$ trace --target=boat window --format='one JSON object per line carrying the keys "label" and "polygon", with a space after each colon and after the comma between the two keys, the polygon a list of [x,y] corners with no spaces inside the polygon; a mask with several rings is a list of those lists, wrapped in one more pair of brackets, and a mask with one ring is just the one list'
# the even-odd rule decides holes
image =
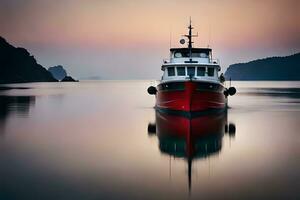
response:
{"label": "boat window", "polygon": [[167,68],[168,72],[168,76],[175,76],[175,68],[173,67],[169,67]]}
{"label": "boat window", "polygon": [[177,75],[180,76],[185,76],[186,75],[185,71],[185,67],[177,67]]}
{"label": "boat window", "polygon": [[174,55],[175,59],[176,58],[189,57],[189,52],[175,52]]}
{"label": "boat window", "polygon": [[187,72],[188,76],[195,76],[195,67],[187,67]]}
{"label": "boat window", "polygon": [[201,55],[202,54],[198,53],[193,52],[192,55],[192,57],[200,57]]}
{"label": "boat window", "polygon": [[203,58],[207,58],[208,57],[206,53],[200,53],[200,57]]}
{"label": "boat window", "polygon": [[205,67],[197,67],[197,76],[205,76]]}
{"label": "boat window", "polygon": [[181,58],[182,56],[183,55],[179,52],[177,52],[174,54],[175,58]]}
{"label": "boat window", "polygon": [[214,68],[210,68],[212,67],[208,68],[208,76],[214,76]]}

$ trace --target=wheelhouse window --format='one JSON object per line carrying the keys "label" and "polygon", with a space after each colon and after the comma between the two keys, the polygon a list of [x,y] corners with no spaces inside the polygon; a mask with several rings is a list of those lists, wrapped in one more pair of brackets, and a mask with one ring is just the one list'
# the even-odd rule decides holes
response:
{"label": "wheelhouse window", "polygon": [[175,58],[178,58],[189,57],[189,53],[187,52],[175,52],[174,55]]}
{"label": "wheelhouse window", "polygon": [[200,53],[192,52],[192,57],[200,57],[201,54]]}
{"label": "wheelhouse window", "polygon": [[185,67],[177,67],[177,75],[180,76],[186,76]]}
{"label": "wheelhouse window", "polygon": [[199,57],[203,58],[207,58],[209,56],[205,53],[200,53],[200,56]]}
{"label": "wheelhouse window", "polygon": [[195,67],[187,67],[187,72],[188,76],[195,76]]}
{"label": "wheelhouse window", "polygon": [[212,76],[210,77],[214,76],[214,68],[209,67],[207,72],[208,76]]}
{"label": "wheelhouse window", "polygon": [[205,70],[206,72],[205,68],[206,67],[197,67],[197,76],[205,76]]}
{"label": "wheelhouse window", "polygon": [[175,58],[179,58],[183,57],[182,53],[178,52],[177,51],[174,55]]}
{"label": "wheelhouse window", "polygon": [[168,76],[175,76],[175,67],[168,67],[167,70],[168,72]]}

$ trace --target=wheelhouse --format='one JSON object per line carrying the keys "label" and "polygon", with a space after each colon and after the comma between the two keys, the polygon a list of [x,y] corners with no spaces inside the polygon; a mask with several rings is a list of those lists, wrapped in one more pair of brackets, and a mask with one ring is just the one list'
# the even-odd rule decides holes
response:
{"label": "wheelhouse", "polygon": [[191,58],[193,63],[208,63],[212,62],[212,50],[209,48],[193,48],[191,53],[190,53],[188,48],[171,48],[170,51],[170,62],[183,63],[189,63]]}
{"label": "wheelhouse", "polygon": [[189,48],[171,48],[170,51],[170,59],[168,60],[165,59],[164,62],[165,64],[170,63],[202,63],[217,64],[220,62],[216,59],[213,59],[212,56],[212,49],[208,48],[193,48],[192,47],[191,54]]}

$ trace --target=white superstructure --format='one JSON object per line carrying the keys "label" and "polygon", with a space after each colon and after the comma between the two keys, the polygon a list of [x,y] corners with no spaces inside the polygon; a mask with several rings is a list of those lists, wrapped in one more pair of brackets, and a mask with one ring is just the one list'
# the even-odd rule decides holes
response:
{"label": "white superstructure", "polygon": [[[221,69],[218,60],[212,58],[212,49],[208,48],[192,48],[192,37],[195,36],[191,34],[192,28],[190,24],[189,29],[189,34],[185,35],[188,39],[188,48],[170,48],[170,56],[169,60],[165,60],[161,68],[164,72],[162,77],[161,82],[178,81],[193,80],[197,81],[214,82],[220,82],[218,73]],[[182,45],[185,41],[181,39]]]}

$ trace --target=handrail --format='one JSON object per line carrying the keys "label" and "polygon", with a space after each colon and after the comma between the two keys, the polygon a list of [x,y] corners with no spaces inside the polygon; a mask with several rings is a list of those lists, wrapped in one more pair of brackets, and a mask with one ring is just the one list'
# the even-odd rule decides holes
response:
{"label": "handrail", "polygon": [[163,63],[170,63],[170,59],[163,59]]}
{"label": "handrail", "polygon": [[[208,59],[208,63],[213,64],[220,64],[220,63],[219,59]],[[172,58],[170,59],[163,59],[163,64],[173,63],[173,60],[178,58]],[[188,58],[185,59],[188,61]],[[181,59],[183,58],[179,58],[177,59]]]}
{"label": "handrail", "polygon": [[210,63],[217,64],[219,64],[219,62],[220,64],[219,59],[210,59]]}

